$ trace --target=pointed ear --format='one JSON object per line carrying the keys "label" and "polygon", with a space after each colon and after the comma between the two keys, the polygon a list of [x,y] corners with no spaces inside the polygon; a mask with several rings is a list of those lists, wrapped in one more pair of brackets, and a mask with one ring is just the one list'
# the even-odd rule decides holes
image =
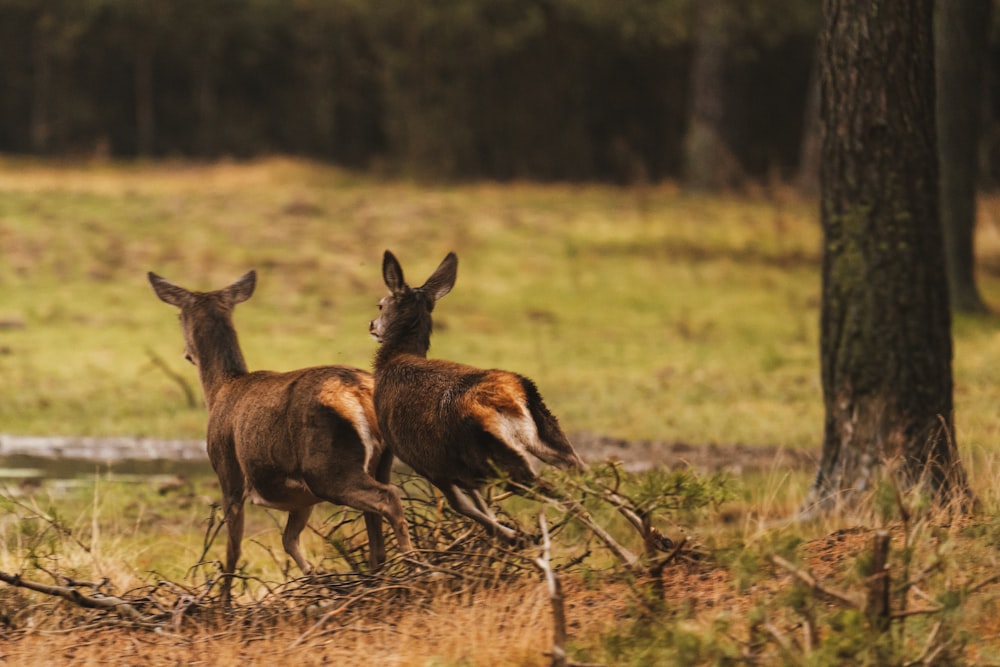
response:
{"label": "pointed ear", "polygon": [[250,298],[254,292],[256,281],[256,274],[253,269],[245,274],[231,285],[222,290],[223,295],[226,297],[232,306],[243,302]]}
{"label": "pointed ear", "polygon": [[431,296],[435,302],[450,292],[453,287],[457,277],[457,266],[458,262],[457,257],[454,252],[450,252],[444,259],[436,270],[427,280],[421,288]]}
{"label": "pointed ear", "polygon": [[168,281],[152,272],[148,272],[148,279],[158,297],[164,302],[177,307],[181,307],[188,299],[192,295],[189,291]]}
{"label": "pointed ear", "polygon": [[397,294],[407,289],[408,287],[405,282],[402,269],[398,261],[390,251],[386,250],[384,254],[382,271],[384,282],[392,294]]}

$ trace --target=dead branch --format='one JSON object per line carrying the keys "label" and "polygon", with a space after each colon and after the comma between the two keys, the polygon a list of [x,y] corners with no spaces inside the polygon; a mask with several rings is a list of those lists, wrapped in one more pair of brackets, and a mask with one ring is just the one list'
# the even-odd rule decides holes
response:
{"label": "dead branch", "polygon": [[597,524],[588,511],[576,499],[566,498],[556,499],[533,488],[510,482],[511,485],[515,485],[524,491],[528,496],[557,508],[563,512],[570,513],[592,531],[625,566],[632,574],[641,574],[643,569],[638,558],[627,549],[618,543],[610,534]]}
{"label": "dead branch", "polygon": [[970,595],[977,592],[981,589],[1000,580],[1000,574],[995,574],[977,583],[972,586],[967,590],[967,594]]}
{"label": "dead branch", "polygon": [[564,601],[561,582],[551,567],[550,562],[551,544],[544,512],[539,512],[539,521],[543,542],[541,555],[534,559],[534,563],[542,572],[546,582],[553,616],[553,643],[551,655],[551,667],[566,667],[567,662],[565,648],[567,636]]}
{"label": "dead branch", "polygon": [[783,651],[788,654],[794,654],[794,648],[792,641],[787,637],[774,625],[770,622],[766,622],[761,626],[767,634],[771,636]]}
{"label": "dead branch", "polygon": [[797,567],[779,555],[773,554],[770,559],[774,564],[784,569],[804,583],[808,587],[815,592],[825,596],[830,599],[852,608],[860,610],[864,609],[863,603],[846,593],[825,586],[809,573]]}
{"label": "dead branch", "polygon": [[942,648],[941,646],[935,646],[936,640],[943,624],[939,621],[933,627],[928,637],[921,655],[909,662],[903,667],[915,667],[918,665],[930,664],[933,659]]}
{"label": "dead branch", "polygon": [[188,408],[194,408],[198,406],[195,394],[186,378],[172,369],[163,358],[156,354],[151,348],[147,348],[146,353],[152,366],[160,370],[172,381],[180,387],[185,395]]}
{"label": "dead branch", "polygon": [[144,622],[145,618],[131,603],[119,597],[99,594],[85,595],[78,590],[67,586],[48,585],[23,579],[20,575],[16,575],[0,572],[0,580],[12,586],[19,587],[52,596],[62,598],[81,607],[87,608],[112,610],[131,621]]}
{"label": "dead branch", "polygon": [[288,649],[290,650],[297,647],[326,623],[331,619],[343,613],[358,601],[377,593],[381,593],[388,590],[399,589],[409,590],[410,587],[398,585],[391,585],[364,591],[350,598],[336,608],[325,614],[293,642],[289,645]]}
{"label": "dead branch", "polygon": [[890,580],[888,566],[888,556],[890,541],[889,531],[877,530],[873,538],[872,572],[868,580],[868,593],[865,608],[865,613],[872,627],[883,633],[889,629],[892,617],[890,603]]}

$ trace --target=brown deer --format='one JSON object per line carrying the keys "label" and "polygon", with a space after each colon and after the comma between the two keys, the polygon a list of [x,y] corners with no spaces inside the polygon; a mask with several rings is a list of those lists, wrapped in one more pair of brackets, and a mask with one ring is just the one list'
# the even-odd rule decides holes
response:
{"label": "brown deer", "polygon": [[[380,517],[388,519],[402,553],[412,550],[398,490],[388,483],[393,454],[384,446],[376,424],[372,397],[374,380],[369,372],[344,366],[320,366],[287,372],[247,371],[232,320],[233,308],[253,295],[257,276],[252,270],[226,288],[211,292],[191,292],[150,272],[148,278],[159,299],[180,309],[180,322],[185,344],[185,357],[198,368],[208,410],[207,451],[221,487],[228,540],[224,574],[231,575],[241,554],[245,500],[289,513],[282,540],[283,547],[305,574],[313,570],[300,549],[299,538],[315,504],[326,501],[363,511],[370,547],[369,562],[374,569],[384,562],[386,556]],[[223,600],[228,604],[231,576],[223,580]]]}
{"label": "brown deer", "polygon": [[[561,429],[555,416],[547,409],[535,384],[524,376],[501,370],[486,370],[449,361],[427,358],[432,328],[431,314],[437,301],[450,292],[457,277],[457,256],[450,252],[422,287],[412,288],[406,284],[400,264],[390,251],[384,252],[383,278],[390,293],[379,302],[379,316],[369,324],[370,333],[381,344],[375,356],[375,405],[380,431],[394,454],[437,487],[455,510],[481,524],[493,535],[513,544],[524,539],[520,532],[500,523],[479,490],[499,472],[507,476],[515,490],[536,486],[545,495],[557,495],[538,480],[529,454],[553,466],[581,470],[585,466]],[[624,561],[633,565],[637,558],[613,541],[575,502],[576,514]]]}

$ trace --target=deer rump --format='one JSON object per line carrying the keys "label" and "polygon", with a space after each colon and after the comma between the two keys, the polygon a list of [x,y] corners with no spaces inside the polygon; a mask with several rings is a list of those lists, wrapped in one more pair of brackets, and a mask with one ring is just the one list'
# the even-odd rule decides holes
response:
{"label": "deer rump", "polygon": [[366,470],[375,478],[385,445],[371,427],[376,423],[373,406],[364,394],[372,388],[371,374],[356,369],[334,366],[323,366],[282,373],[263,371],[253,372],[232,381],[218,398],[209,418],[207,444],[210,461],[217,473],[243,487],[226,490],[258,505],[286,511],[306,505],[329,501],[345,504],[344,492],[354,488],[349,472]]}
{"label": "deer rump", "polygon": [[549,464],[560,466],[576,466],[576,455],[530,379],[507,371],[483,370],[457,363],[407,355],[397,359],[380,374],[374,397],[380,427],[392,452],[403,462],[438,486],[455,485],[468,490],[480,488],[488,480],[497,478],[499,470],[517,484],[529,486],[537,480],[530,454]]}

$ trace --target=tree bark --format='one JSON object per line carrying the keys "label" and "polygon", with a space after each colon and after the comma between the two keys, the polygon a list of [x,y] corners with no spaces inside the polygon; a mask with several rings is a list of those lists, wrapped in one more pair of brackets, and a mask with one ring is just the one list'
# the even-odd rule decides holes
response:
{"label": "tree bark", "polygon": [[821,219],[824,235],[821,319],[821,370],[825,409],[824,439],[820,466],[807,501],[807,509],[831,511],[860,501],[886,467],[904,488],[924,483],[940,501],[969,498],[966,477],[955,448],[953,420],[950,317],[938,201],[938,161],[935,131],[932,0],[823,0],[825,23],[821,38],[822,114]]}
{"label": "tree bark", "polygon": [[155,146],[155,110],[154,99],[153,60],[154,48],[148,39],[140,42],[136,47],[134,69],[136,120],[136,146],[137,154],[144,157],[152,156]]}
{"label": "tree bark", "polygon": [[809,85],[804,112],[803,126],[800,144],[798,171],[796,178],[797,189],[804,195],[815,196],[819,193],[819,176],[822,151],[822,145],[820,125],[820,69],[818,55],[811,68]]}
{"label": "tree bark", "polygon": [[937,126],[940,160],[941,211],[951,304],[957,312],[985,312],[986,308],[975,282],[974,236],[975,228],[978,155],[989,30],[992,0],[951,0],[935,2],[934,20],[937,94]]}
{"label": "tree bark", "polygon": [[32,34],[32,60],[33,72],[32,77],[31,132],[31,148],[34,153],[43,154],[49,151],[52,130],[51,111],[52,83],[52,67],[50,49],[51,36],[54,19],[50,11],[43,11],[38,18]]}

